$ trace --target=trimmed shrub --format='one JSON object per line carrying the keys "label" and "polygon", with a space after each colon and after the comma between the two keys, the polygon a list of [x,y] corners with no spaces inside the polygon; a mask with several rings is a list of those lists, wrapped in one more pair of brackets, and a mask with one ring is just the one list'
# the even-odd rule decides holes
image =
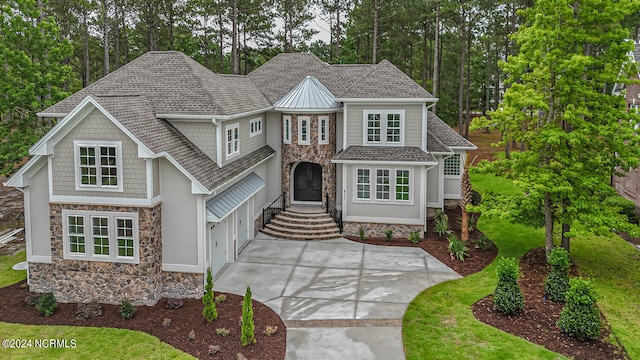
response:
{"label": "trimmed shrub", "polygon": [[213,284],[211,268],[207,269],[207,276],[204,295],[202,299],[204,306],[202,313],[208,324],[214,321],[218,318],[218,314],[215,303],[214,299],[213,288]]}
{"label": "trimmed shrub", "polygon": [[494,309],[505,314],[514,314],[522,310],[525,304],[523,295],[518,285],[517,280],[520,275],[520,269],[515,259],[513,258],[503,258],[498,259],[497,271],[498,281],[493,300]]}
{"label": "trimmed shrub", "polygon": [[121,300],[120,309],[120,313],[123,319],[130,319],[134,317],[135,317],[137,310],[131,303],[129,299],[125,297]]}
{"label": "trimmed shrub", "polygon": [[550,271],[545,282],[545,293],[550,300],[564,304],[566,292],[569,290],[569,281],[568,270],[570,266],[569,258],[569,254],[563,247],[556,247],[552,249],[547,261],[552,267],[551,273]]}
{"label": "trimmed shrub", "polygon": [[408,240],[414,244],[419,244],[421,240],[420,234],[418,230],[413,230],[410,233],[410,237],[409,235]]}
{"label": "trimmed shrub", "polygon": [[94,317],[101,316],[102,314],[102,308],[100,304],[81,303],[77,305],[76,314],[76,320],[86,319]]}
{"label": "trimmed shrub", "polygon": [[55,311],[57,307],[57,302],[53,293],[47,293],[39,297],[35,305],[36,309],[43,315],[48,317],[52,315]]}
{"label": "trimmed shrub", "polygon": [[460,260],[458,261],[464,262],[464,258],[468,256],[468,248],[465,242],[461,240],[455,235],[451,234],[448,239],[449,242],[448,247],[449,252],[452,259],[454,258]]}
{"label": "trimmed shrub", "polygon": [[557,324],[564,333],[571,337],[581,340],[593,340],[598,338],[602,328],[600,313],[595,304],[597,300],[597,292],[594,285],[591,281],[579,278],[572,278],[570,281],[570,289],[567,291],[565,299],[565,306],[561,313]]}
{"label": "trimmed shrub", "polygon": [[384,231],[384,233],[386,237],[386,241],[388,242],[392,241],[393,235],[393,231],[392,229],[388,229]]}
{"label": "trimmed shrub", "polygon": [[636,213],[636,208],[634,202],[623,197],[618,195],[613,195],[606,198],[603,203],[604,206],[613,207],[617,208],[619,214],[625,215],[630,223],[636,224],[640,224],[640,214]]}
{"label": "trimmed shrub", "polygon": [[252,344],[256,342],[255,335],[255,327],[253,319],[252,294],[250,287],[247,287],[244,297],[244,300],[242,308],[241,333],[241,342],[242,346],[246,346]]}

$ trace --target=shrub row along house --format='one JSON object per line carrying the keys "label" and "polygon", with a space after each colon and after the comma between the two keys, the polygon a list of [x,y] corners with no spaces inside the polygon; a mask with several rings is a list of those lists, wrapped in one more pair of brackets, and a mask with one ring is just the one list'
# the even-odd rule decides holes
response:
{"label": "shrub row along house", "polygon": [[457,202],[466,151],[476,148],[428,110],[438,100],[386,60],[376,65],[329,65],[310,54],[280,54],[247,76],[222,75],[210,71],[181,52],[149,52],[39,114],[59,119],[58,124],[30,149],[31,159],[5,183],[24,191],[29,290],[40,292],[53,291],[60,302],[89,301],[116,303],[126,296],[136,304],[153,304],[163,297],[201,297],[207,267],[218,273],[225,264],[233,262],[263,224],[262,209],[281,196],[286,204],[311,204],[335,207],[341,211],[345,233],[355,235],[363,227],[371,237],[391,228],[396,236],[408,236],[411,230],[426,231],[428,208],[442,208],[447,201]]}

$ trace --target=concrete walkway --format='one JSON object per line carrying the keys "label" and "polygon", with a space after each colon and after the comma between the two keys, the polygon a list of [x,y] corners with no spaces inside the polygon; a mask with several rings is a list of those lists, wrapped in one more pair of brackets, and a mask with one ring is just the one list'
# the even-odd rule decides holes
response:
{"label": "concrete walkway", "polygon": [[388,247],[362,244],[344,239],[324,241],[299,241],[275,239],[261,233],[243,251],[236,262],[228,266],[216,280],[214,290],[239,294],[244,294],[247,285],[251,287],[254,299],[261,301],[278,313],[287,325],[287,359],[405,359],[401,331],[401,320],[410,301],[424,289],[444,281],[460,278],[458,274],[420,248]]}

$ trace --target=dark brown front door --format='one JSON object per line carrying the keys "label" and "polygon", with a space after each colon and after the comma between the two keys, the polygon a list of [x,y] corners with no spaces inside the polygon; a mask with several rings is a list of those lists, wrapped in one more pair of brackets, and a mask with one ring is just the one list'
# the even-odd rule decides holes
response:
{"label": "dark brown front door", "polygon": [[294,200],[299,201],[322,201],[322,167],[318,164],[303,162],[296,167],[294,174]]}

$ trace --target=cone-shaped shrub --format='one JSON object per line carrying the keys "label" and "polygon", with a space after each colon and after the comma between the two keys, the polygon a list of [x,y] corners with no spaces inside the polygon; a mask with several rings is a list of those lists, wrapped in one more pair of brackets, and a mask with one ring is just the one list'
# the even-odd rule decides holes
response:
{"label": "cone-shaped shrub", "polygon": [[545,293],[550,300],[557,302],[564,303],[566,293],[569,289],[569,281],[568,270],[570,266],[569,258],[569,254],[563,247],[556,247],[552,249],[547,261],[553,268],[547,277],[545,284]]}
{"label": "cone-shaped shrub", "polygon": [[580,340],[597,339],[602,328],[600,313],[595,304],[597,299],[597,291],[591,281],[579,278],[572,278],[570,281],[570,289],[567,291],[565,299],[565,306],[561,313],[557,324],[563,332],[572,337]]}
{"label": "cone-shaped shrub", "polygon": [[244,300],[242,310],[241,337],[241,342],[242,346],[246,346],[252,344],[256,342],[255,335],[255,327],[253,319],[252,296],[250,287],[247,287],[246,292],[244,296]]}
{"label": "cone-shaped shrub", "polygon": [[214,299],[213,287],[213,283],[211,270],[210,267],[207,271],[207,277],[205,287],[205,292],[202,301],[204,305],[203,311],[202,313],[207,323],[210,323],[217,319],[218,315]]}
{"label": "cone-shaped shrub", "polygon": [[520,269],[516,262],[516,260],[512,258],[500,258],[497,267],[498,283],[494,295],[493,304],[495,309],[499,312],[507,314],[515,314],[524,308],[524,298],[517,282],[517,280],[520,275]]}

